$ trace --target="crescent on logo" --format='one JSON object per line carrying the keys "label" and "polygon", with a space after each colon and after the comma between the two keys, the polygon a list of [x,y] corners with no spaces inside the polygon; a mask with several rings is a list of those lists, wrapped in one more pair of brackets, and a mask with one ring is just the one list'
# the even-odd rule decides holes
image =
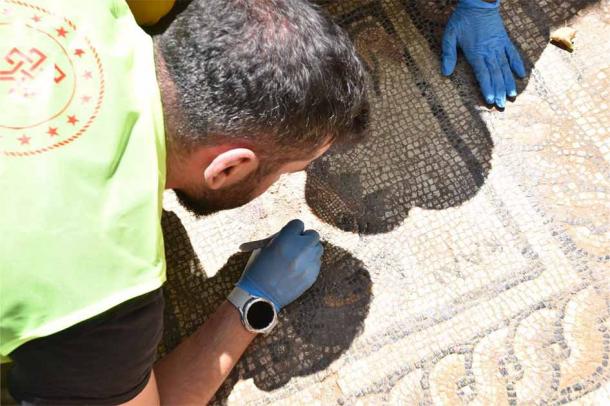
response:
{"label": "crescent on logo", "polygon": [[55,150],[70,143],[85,133],[97,116],[104,96],[104,81],[102,65],[98,53],[86,36],[80,34],[75,24],[69,19],[27,2],[16,0],[6,0],[0,9],[0,105],[0,151],[4,156],[18,157],[31,156]]}

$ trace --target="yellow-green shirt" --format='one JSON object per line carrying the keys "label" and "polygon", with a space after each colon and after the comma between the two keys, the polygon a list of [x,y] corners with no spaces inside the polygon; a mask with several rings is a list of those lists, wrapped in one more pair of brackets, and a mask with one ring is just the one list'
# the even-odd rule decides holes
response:
{"label": "yellow-green shirt", "polygon": [[124,301],[158,288],[165,281],[165,265],[160,221],[165,175],[165,145],[159,88],[156,80],[152,40],[138,27],[124,0],[2,0],[0,7],[0,355],[5,356],[24,342],[57,332],[100,313]]}

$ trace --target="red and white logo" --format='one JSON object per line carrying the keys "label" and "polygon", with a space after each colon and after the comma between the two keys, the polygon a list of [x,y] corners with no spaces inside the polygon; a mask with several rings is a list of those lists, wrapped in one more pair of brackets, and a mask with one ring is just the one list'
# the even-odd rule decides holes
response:
{"label": "red and white logo", "polygon": [[68,144],[85,133],[97,116],[104,96],[104,81],[101,61],[89,38],[80,32],[71,20],[38,6],[19,0],[0,1],[0,107],[0,153],[6,156],[29,156],[51,151]]}

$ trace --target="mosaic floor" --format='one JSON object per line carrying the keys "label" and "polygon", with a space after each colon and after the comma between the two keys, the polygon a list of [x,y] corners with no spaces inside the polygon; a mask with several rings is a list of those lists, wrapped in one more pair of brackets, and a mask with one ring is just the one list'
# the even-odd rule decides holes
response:
{"label": "mosaic floor", "polygon": [[[352,151],[335,151],[305,173],[286,177],[268,193],[244,208],[195,221],[167,195],[164,221],[169,269],[167,328],[162,353],[199,325],[230,290],[248,258],[237,253],[239,243],[268,236],[296,216],[321,233],[327,247],[321,278],[309,293],[286,310],[277,329],[270,336],[258,338],[217,395],[216,404],[462,405],[545,404],[608,404],[610,397],[609,347],[610,263],[610,57],[610,1],[505,0],[502,5],[508,28],[527,61],[528,79],[521,82],[521,95],[501,113],[483,106],[468,66],[462,62],[450,80],[439,75],[439,39],[453,1],[329,1],[324,4],[350,32],[371,72],[375,123],[370,140]],[[576,51],[572,54],[547,44],[549,31],[566,24],[577,28]]]}
{"label": "mosaic floor", "polygon": [[[343,0],[321,2],[351,34],[369,68],[375,121],[370,141],[350,151],[334,151],[305,173],[287,176],[267,194],[243,208],[196,220],[183,211],[168,192],[163,220],[168,261],[166,332],[160,352],[164,353],[199,326],[228,293],[248,258],[238,252],[239,243],[271,235],[296,216],[321,233],[327,247],[321,277],[311,291],[284,311],[279,325],[271,335],[257,339],[214,399],[215,404],[246,405],[274,404],[305,405],[483,405],[548,404],[605,405],[610,400],[610,136],[610,1],[504,0],[502,6],[508,29],[523,54],[529,72],[517,100],[501,112],[484,107],[468,65],[461,61],[453,78],[441,78],[438,58],[442,28],[456,1]],[[566,24],[577,28],[576,51],[571,54],[547,43],[550,30]]]}

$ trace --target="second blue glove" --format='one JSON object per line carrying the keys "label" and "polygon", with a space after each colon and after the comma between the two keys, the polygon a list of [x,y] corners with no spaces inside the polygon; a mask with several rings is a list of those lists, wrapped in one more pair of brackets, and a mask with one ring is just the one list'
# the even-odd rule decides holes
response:
{"label": "second blue glove", "polygon": [[460,0],[456,9],[450,18],[446,26],[442,42],[442,73],[447,76],[453,73],[457,60],[457,46],[461,48],[467,60],[473,69],[486,102],[504,108],[506,103],[506,97],[513,97],[517,95],[516,84],[512,72],[522,79],[526,73],[522,59],[507,33],[499,12],[500,0],[490,3],[483,0]]}

